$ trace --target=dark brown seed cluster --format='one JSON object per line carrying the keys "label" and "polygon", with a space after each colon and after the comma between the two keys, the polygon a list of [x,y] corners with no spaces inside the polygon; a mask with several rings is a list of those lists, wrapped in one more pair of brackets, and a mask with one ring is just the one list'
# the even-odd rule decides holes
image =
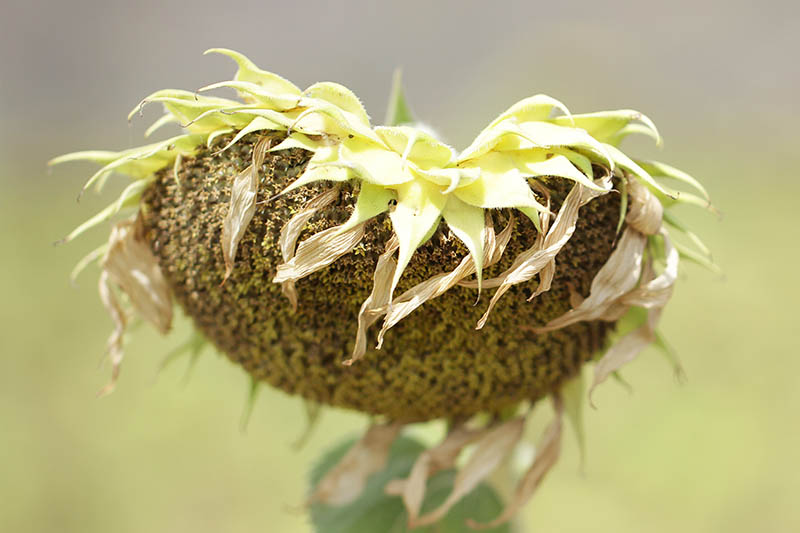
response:
{"label": "dark brown seed cluster", "polygon": [[[525,300],[537,286],[536,280],[513,287],[499,302],[482,331],[474,329],[488,302],[488,290],[476,305],[476,289],[456,287],[423,305],[387,332],[382,350],[373,349],[380,322],[371,328],[367,356],[349,367],[341,364],[353,351],[359,307],[371,292],[376,261],[393,232],[387,216],[380,216],[367,224],[366,236],[353,252],[297,283],[299,301],[296,313],[272,279],[282,260],[278,242],[279,232],[295,211],[330,184],[313,185],[267,202],[303,171],[310,154],[297,148],[269,154],[262,167],[257,210],[240,244],[233,275],[222,285],[225,268],[220,241],[223,220],[227,212],[233,177],[249,165],[255,136],[248,136],[222,155],[206,150],[183,162],[178,177],[170,170],[161,171],[145,193],[142,212],[147,238],[178,301],[204,335],[232,360],[244,367],[251,375],[285,391],[321,403],[360,410],[406,422],[468,416],[480,411],[495,412],[520,401],[542,398],[570,376],[601,347],[612,325],[604,322],[581,323],[547,334],[532,334],[525,326],[539,326],[569,310],[572,291],[587,296],[592,278],[611,254],[620,210],[619,194],[608,194],[582,206],[576,233],[557,257],[557,273],[551,289],[530,303]],[[453,269],[468,252],[443,224],[430,241],[418,249],[404,274],[396,295],[431,276]],[[347,184],[341,187],[338,201],[310,220],[299,240],[346,220],[355,202],[357,185]],[[517,254],[533,245],[537,231],[526,217],[516,214],[513,235],[502,260],[484,273],[487,279],[507,268]],[[556,211],[573,184],[564,179],[544,179]],[[499,233],[510,220],[510,212],[494,211],[495,230]]]}

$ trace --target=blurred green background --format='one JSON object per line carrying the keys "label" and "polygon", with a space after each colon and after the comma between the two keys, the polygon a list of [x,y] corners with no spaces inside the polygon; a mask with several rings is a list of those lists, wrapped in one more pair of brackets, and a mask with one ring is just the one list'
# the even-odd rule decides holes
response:
{"label": "blurred green background", "polygon": [[[563,100],[574,112],[632,107],[654,118],[667,142],[662,151],[636,140],[627,149],[672,163],[703,179],[723,217],[685,209],[682,215],[704,237],[725,273],[721,277],[687,264],[661,324],[688,372],[688,383],[678,386],[664,360],[652,349],[623,371],[635,393],[610,383],[597,392],[598,411],[587,409],[588,463],[581,476],[574,439],[567,438],[562,460],[525,511],[526,531],[702,532],[799,531],[800,365],[797,319],[798,283],[797,132],[800,67],[789,57],[800,48],[796,28],[800,13],[795,3],[671,2],[664,8],[584,1],[562,5],[503,2],[301,3],[108,1],[59,1],[3,2],[0,24],[0,421],[0,532],[309,531],[307,519],[300,511],[309,463],[330,443],[365,427],[362,416],[328,410],[307,446],[298,452],[290,446],[305,428],[301,403],[278,392],[263,390],[246,434],[238,429],[249,383],[244,373],[209,350],[185,380],[185,360],[158,374],[159,360],[189,334],[184,322],[165,340],[143,326],[129,346],[117,392],[99,401],[94,394],[108,380],[108,367],[98,367],[111,324],[96,295],[96,271],[85,272],[73,289],[67,275],[77,260],[107,236],[103,228],[64,248],[51,245],[112,197],[74,199],[91,168],[75,165],[46,172],[45,161],[59,153],[90,148],[120,149],[138,144],[154,108],[128,127],[124,115],[145,95],[161,87],[194,88],[230,77],[234,67],[222,58],[202,58],[202,51],[215,45],[233,48],[302,86],[327,79],[343,82],[361,96],[376,123],[382,120],[392,68],[403,65],[408,95],[417,113],[460,148],[488,121],[518,99],[541,91]],[[547,421],[541,412],[532,426]]]}

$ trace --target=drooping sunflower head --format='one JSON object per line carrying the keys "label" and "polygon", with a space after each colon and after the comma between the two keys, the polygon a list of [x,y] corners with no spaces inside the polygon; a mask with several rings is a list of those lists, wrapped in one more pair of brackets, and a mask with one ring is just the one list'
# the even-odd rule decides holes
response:
{"label": "drooping sunflower head", "polygon": [[[546,442],[558,449],[563,391],[573,391],[583,363],[596,358],[594,387],[656,338],[655,324],[672,291],[681,255],[707,263],[707,253],[694,235],[664,210],[679,202],[709,207],[705,190],[692,177],[665,164],[630,159],[617,146],[628,134],[643,133],[661,139],[647,116],[628,110],[573,115],[558,101],[540,94],[516,103],[489,124],[464,151],[458,152],[415,123],[373,127],[362,104],[350,90],[336,83],[317,83],[303,91],[283,78],[262,70],[236,51],[214,49],[238,62],[235,79],[193,91],[163,90],[144,99],[131,116],[147,103],[162,102],[166,112],[145,134],[169,123],[181,124],[182,135],[124,152],[79,152],[52,161],[92,160],[103,166],[85,185],[102,186],[113,172],[132,178],[117,200],[71,233],[68,240],[127,209],[134,215],[114,225],[109,242],[88,256],[101,264],[100,294],[116,325],[108,346],[117,378],[127,314],[116,293],[124,292],[132,309],[165,333],[170,327],[174,299],[193,320],[199,335],[246,369],[256,382],[264,381],[314,403],[349,407],[387,419],[372,427],[351,453],[380,456],[405,423],[444,417],[454,428],[440,447],[430,451],[445,467],[466,444],[508,442],[497,453],[507,453],[520,438],[524,415],[508,417],[516,407],[552,394],[558,415]],[[357,489],[339,490],[343,471],[333,471],[319,486],[316,497],[330,502],[349,499]],[[421,517],[409,494],[420,491],[418,477],[392,489],[404,495],[413,524],[434,522],[446,509]],[[667,226],[687,234],[699,250],[673,245]],[[234,88],[240,100],[206,96],[208,90]],[[694,188],[700,195],[668,188],[662,176]],[[492,415],[485,427],[473,428],[471,418],[480,412]],[[609,341],[619,321],[628,332],[615,343]]]}

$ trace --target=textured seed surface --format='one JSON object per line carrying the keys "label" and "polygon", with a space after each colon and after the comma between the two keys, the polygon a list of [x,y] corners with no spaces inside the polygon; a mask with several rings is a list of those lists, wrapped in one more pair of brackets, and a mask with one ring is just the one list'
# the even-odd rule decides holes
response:
{"label": "textured seed surface", "polygon": [[[619,211],[619,194],[608,194],[582,207],[576,233],[557,257],[557,273],[551,289],[529,304],[527,297],[536,289],[537,280],[514,287],[501,299],[482,331],[474,329],[492,294],[486,291],[476,306],[476,289],[456,287],[424,305],[387,332],[382,350],[373,349],[380,321],[371,328],[367,356],[350,367],[341,364],[352,352],[360,306],[370,293],[375,264],[392,232],[387,215],[379,216],[368,224],[366,236],[353,252],[297,283],[299,306],[295,313],[277,285],[271,281],[281,260],[278,238],[282,226],[310,199],[331,184],[317,184],[267,202],[302,172],[310,154],[297,148],[268,155],[261,169],[257,211],[240,244],[232,277],[222,284],[225,269],[220,243],[222,223],[227,211],[233,177],[249,164],[256,136],[248,136],[222,155],[206,150],[183,162],[177,180],[171,169],[160,172],[145,194],[142,211],[147,238],[178,301],[203,333],[232,360],[245,368],[251,375],[285,391],[316,401],[410,422],[442,417],[455,418],[483,411],[497,411],[513,403],[541,398],[570,376],[602,346],[611,324],[601,322],[581,323],[552,333],[535,335],[522,327],[541,325],[568,310],[571,291],[587,296],[592,278],[611,253]],[[433,275],[453,269],[468,251],[442,224],[432,239],[416,251],[395,295]],[[346,220],[354,204],[357,185],[344,184],[337,202],[312,218],[299,240]],[[507,268],[517,254],[533,245],[537,233],[530,221],[517,213],[514,233],[502,260],[484,274],[487,279]],[[573,185],[563,179],[543,179],[552,196],[555,211]],[[497,210],[492,214],[497,233],[505,227],[509,213]]]}

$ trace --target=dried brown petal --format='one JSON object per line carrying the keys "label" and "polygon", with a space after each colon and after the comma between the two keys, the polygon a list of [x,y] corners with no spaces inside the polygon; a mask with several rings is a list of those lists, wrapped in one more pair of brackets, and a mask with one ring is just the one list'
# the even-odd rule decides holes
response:
{"label": "dried brown petal", "polygon": [[351,358],[345,361],[344,365],[350,365],[366,353],[367,345],[367,339],[366,335],[367,329],[383,315],[391,297],[391,285],[397,264],[393,257],[399,246],[399,242],[394,234],[387,244],[385,250],[378,259],[373,278],[373,288],[369,297],[363,302],[358,315],[358,327],[355,346]]}
{"label": "dried brown petal", "polygon": [[655,340],[655,326],[661,314],[662,309],[655,309],[648,312],[646,323],[623,337],[610,347],[594,367],[594,378],[589,390],[589,399],[593,406],[592,396],[595,388],[621,367],[635,359],[644,348]]}
{"label": "dried brown petal", "polygon": [[116,224],[112,230],[108,245],[108,249],[102,263],[103,270],[120,289],[127,294],[134,309],[146,320],[152,324],[163,334],[169,331],[171,324],[173,307],[169,288],[163,276],[158,263],[144,239],[138,221],[127,220]]}
{"label": "dried brown petal", "polygon": [[633,228],[627,227],[624,231],[614,251],[592,281],[589,296],[578,306],[540,328],[531,328],[538,333],[559,329],[580,321],[603,319],[609,319],[610,314],[614,314],[620,311],[624,314],[625,306],[615,306],[621,297],[633,289],[640,277],[643,253],[647,238]]}
{"label": "dried brown petal", "polygon": [[340,226],[333,227],[315,234],[299,244],[296,254],[291,260],[278,266],[276,275],[272,281],[276,283],[282,283],[289,280],[296,281],[305,277],[327,266],[352,250],[363,237],[365,223],[361,223],[346,231],[342,231]]}
{"label": "dried brown petal", "polygon": [[311,497],[311,502],[317,502],[330,505],[345,505],[352,502],[358,498],[362,492],[370,475],[381,470],[386,463],[391,445],[403,427],[399,422],[383,425],[372,425],[361,439],[353,445],[337,465],[332,468],[318,483]]}
{"label": "dried brown petal", "polygon": [[574,233],[578,217],[578,211],[581,205],[583,187],[576,183],[564,201],[552,226],[546,234],[542,234],[531,248],[519,254],[510,268],[498,277],[502,282],[492,298],[486,312],[478,322],[477,329],[483,328],[492,310],[498,301],[512,285],[525,282],[531,279],[553,260],[560,250],[569,240]]}
{"label": "dried brown petal", "polygon": [[636,306],[649,309],[658,308],[663,308],[671,297],[673,287],[678,275],[679,259],[679,253],[673,245],[666,231],[662,229],[660,233],[664,240],[666,263],[664,271],[658,276],[654,278],[650,275],[644,275],[641,285],[621,298],[621,303],[627,306]]}
{"label": "dried brown petal", "polygon": [[253,163],[235,177],[232,187],[229,210],[223,222],[222,239],[223,256],[226,268],[224,281],[231,275],[238,245],[255,213],[258,190],[258,172],[262,165],[267,151],[271,144],[271,138],[262,138],[253,148]]}
{"label": "dried brown petal", "polygon": [[[281,231],[279,239],[279,244],[284,262],[288,262],[294,255],[297,240],[308,221],[313,217],[315,213],[332,203],[338,195],[338,189],[332,188],[312,199],[284,225]],[[294,282],[290,280],[282,283],[282,292],[290,301],[293,308],[297,309],[297,296]]]}
{"label": "dried brown petal", "polygon": [[457,474],[454,481],[453,489],[441,506],[427,514],[420,517],[415,521],[409,523],[410,528],[433,524],[443,518],[458,501],[473,490],[482,481],[492,473],[497,467],[511,452],[521,437],[524,425],[524,417],[516,417],[505,422],[489,431],[479,440],[473,453],[468,462]]}
{"label": "dried brown petal", "polygon": [[594,367],[594,379],[589,391],[590,400],[595,388],[621,367],[636,358],[645,347],[656,340],[656,333],[655,329],[663,309],[670,297],[677,274],[679,254],[672,244],[666,232],[662,228],[661,233],[664,240],[666,255],[666,266],[664,272],[654,278],[651,268],[646,273],[640,286],[623,296],[621,300],[625,306],[636,306],[648,309],[647,320],[643,325],[628,334],[611,346]]}
{"label": "dried brown petal", "polygon": [[663,207],[661,203],[650,191],[646,186],[642,184],[636,179],[628,179],[628,192],[630,203],[630,209],[625,219],[627,224],[645,235],[653,235],[657,233],[661,227],[663,214]]}
{"label": "dried brown petal", "polygon": [[[393,326],[427,301],[439,296],[457,284],[466,277],[474,274],[476,270],[472,255],[463,258],[459,265],[452,271],[434,276],[408,290],[393,301],[387,311],[383,326],[378,336],[378,347],[381,347],[385,333]],[[499,260],[510,238],[513,221],[512,219],[504,230],[496,239],[493,226],[489,222],[486,226],[484,248],[484,266],[490,266]]]}
{"label": "dried brown petal", "polygon": [[141,227],[139,219],[122,221],[113,227],[101,264],[103,269],[99,281],[99,292],[101,300],[115,323],[115,328],[108,341],[107,349],[112,365],[112,381],[99,393],[103,395],[112,391],[118,377],[120,364],[123,358],[123,335],[127,324],[126,315],[113,292],[112,283],[117,285],[128,296],[132,306],[144,319],[151,323],[162,333],[167,333],[171,326],[172,312],[171,294],[156,259],[145,242],[141,233]]}
{"label": "dried brown petal", "polygon": [[110,284],[109,275],[106,271],[102,271],[100,276],[98,288],[101,300],[112,319],[115,325],[115,327],[107,342],[107,352],[112,365],[112,374],[110,383],[103,388],[97,395],[104,396],[112,391],[118,378],[120,365],[124,355],[122,343],[124,333],[126,326],[126,316],[123,310],[114,294]]}
{"label": "dried brown petal", "polygon": [[485,435],[488,429],[471,429],[461,426],[452,430],[443,441],[435,447],[425,451],[417,458],[407,479],[392,480],[385,488],[386,494],[401,495],[407,511],[409,524],[417,522],[425,494],[427,481],[436,472],[453,467],[461,451],[468,445]]}
{"label": "dried brown petal", "polygon": [[563,401],[556,395],[553,399],[555,412],[555,417],[546,430],[538,447],[536,457],[532,465],[519,482],[516,488],[515,493],[511,501],[505,508],[501,515],[488,523],[480,524],[469,519],[467,523],[471,527],[480,529],[496,527],[510,520],[533,495],[549,471],[556,463],[560,454],[563,420]]}

